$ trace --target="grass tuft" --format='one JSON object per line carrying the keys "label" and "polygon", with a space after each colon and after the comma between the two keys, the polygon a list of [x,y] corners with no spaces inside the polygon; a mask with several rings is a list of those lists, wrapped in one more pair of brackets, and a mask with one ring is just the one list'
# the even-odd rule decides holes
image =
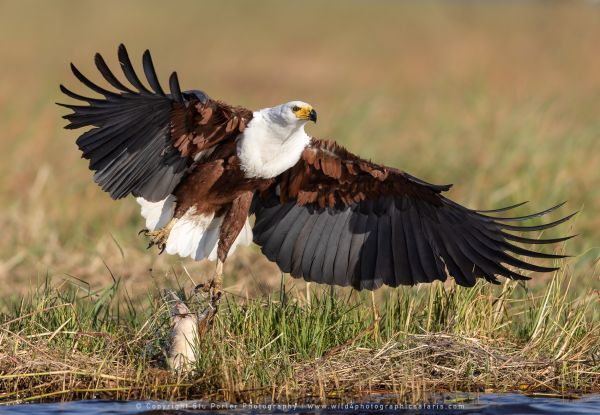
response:
{"label": "grass tuft", "polygon": [[[345,401],[384,392],[398,401],[418,401],[440,391],[519,391],[568,395],[599,391],[600,367],[600,329],[597,291],[574,297],[569,271],[556,272],[541,295],[532,295],[524,284],[506,280],[499,288],[482,282],[470,289],[441,283],[393,290],[377,301],[375,314],[369,293],[310,287],[309,302],[303,290],[286,289],[263,298],[239,299],[230,294],[225,299],[211,332],[201,340],[196,371],[183,376],[165,370],[165,343],[170,323],[168,307],[157,293],[138,303],[128,300],[118,279],[105,288],[91,293],[72,281],[55,283],[50,279],[23,299],[4,302],[0,335],[0,403],[98,398],[121,399],[224,399],[229,401],[292,400]],[[195,309],[202,308],[202,298],[190,297],[187,302]]]}

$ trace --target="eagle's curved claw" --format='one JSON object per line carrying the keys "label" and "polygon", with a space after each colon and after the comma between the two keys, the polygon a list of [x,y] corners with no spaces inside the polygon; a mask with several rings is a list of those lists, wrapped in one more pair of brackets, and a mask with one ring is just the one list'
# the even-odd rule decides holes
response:
{"label": "eagle's curved claw", "polygon": [[197,284],[195,288],[194,289],[195,294],[208,293],[215,287],[215,280],[214,278],[207,281],[209,282]]}
{"label": "eagle's curved claw", "polygon": [[195,286],[194,291],[195,294],[210,294],[210,302],[212,306],[216,309],[218,305],[219,301],[222,297],[223,293],[222,286],[222,277],[216,275],[207,282],[205,283],[201,283]]}
{"label": "eagle's curved claw", "polygon": [[216,274],[205,283],[200,283],[194,287],[194,294],[200,294],[207,302],[206,306],[200,315],[199,333],[204,334],[212,326],[214,318],[218,312],[219,302],[223,295],[222,284],[222,275]]}
{"label": "eagle's curved claw", "polygon": [[153,246],[157,246],[159,250],[159,254],[163,253],[166,247],[166,245],[172,226],[173,225],[169,226],[153,231],[146,229],[142,229],[138,234],[142,234],[150,239],[147,249],[149,249]]}
{"label": "eagle's curved claw", "polygon": [[208,287],[207,289],[208,284],[203,283],[199,283],[201,284],[196,285],[194,289],[194,293],[198,294],[200,293],[204,293],[208,292]]}

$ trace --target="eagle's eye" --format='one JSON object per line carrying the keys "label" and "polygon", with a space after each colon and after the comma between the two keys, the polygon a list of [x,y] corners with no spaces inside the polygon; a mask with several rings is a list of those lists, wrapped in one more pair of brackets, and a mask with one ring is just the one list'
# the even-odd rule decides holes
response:
{"label": "eagle's eye", "polygon": [[296,105],[295,104],[292,108],[292,111],[295,112],[299,111],[300,109],[300,107]]}

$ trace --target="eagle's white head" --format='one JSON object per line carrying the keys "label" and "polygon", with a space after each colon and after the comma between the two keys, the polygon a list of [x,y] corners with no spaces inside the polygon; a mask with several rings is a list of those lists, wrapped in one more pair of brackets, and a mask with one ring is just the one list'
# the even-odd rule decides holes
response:
{"label": "eagle's white head", "polygon": [[289,126],[291,127],[302,126],[307,123],[305,122],[312,121],[316,123],[317,119],[317,113],[310,104],[300,101],[293,101],[263,110],[265,115],[273,122],[281,125],[282,126]]}
{"label": "eagle's white head", "polygon": [[300,158],[303,150],[309,144],[311,139],[304,130],[304,125],[309,121],[317,122],[317,114],[311,105],[301,101],[292,101],[270,108],[266,108],[255,112],[247,127],[238,139],[237,152],[242,169],[247,177],[272,178],[295,165]]}

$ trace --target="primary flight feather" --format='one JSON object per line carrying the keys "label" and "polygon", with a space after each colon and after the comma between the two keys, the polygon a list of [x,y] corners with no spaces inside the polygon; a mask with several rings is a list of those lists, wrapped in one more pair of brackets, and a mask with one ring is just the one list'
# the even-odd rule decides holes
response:
{"label": "primary flight feather", "polygon": [[[379,165],[354,155],[333,141],[321,140],[308,136],[303,128],[308,121],[317,121],[317,113],[308,103],[296,101],[256,111],[214,100],[201,90],[181,91],[176,72],[169,77],[169,94],[160,86],[149,51],[143,53],[142,66],[149,89],[137,76],[124,45],[119,45],[118,58],[129,87],[114,75],[100,54],[96,54],[95,63],[102,76],[116,91],[106,89],[93,83],[71,64],[72,71],[79,81],[103,98],[92,98],[74,93],[61,85],[63,94],[88,105],[61,104],[74,112],[64,117],[70,122],[66,128],[93,127],[78,138],[77,143],[99,186],[116,200],[132,194],[141,206],[151,243],[171,254],[194,258],[217,260],[217,286],[226,257],[240,244],[257,243],[268,258],[292,276],[322,283],[372,290],[384,285],[395,287],[446,279],[449,274],[462,286],[473,286],[478,276],[495,283],[498,275],[513,279],[527,279],[523,271],[549,272],[557,269],[525,262],[514,255],[555,260],[564,256],[533,251],[514,244],[551,244],[571,238],[540,239],[517,236],[512,231],[526,232],[551,228],[568,220],[572,215],[544,225],[516,226],[508,223],[542,216],[558,208],[560,204],[542,212],[520,217],[500,217],[496,215],[521,205],[486,211],[470,210],[443,196],[450,186],[430,184],[395,168]],[[252,215],[256,217],[253,228],[247,219]]]}

